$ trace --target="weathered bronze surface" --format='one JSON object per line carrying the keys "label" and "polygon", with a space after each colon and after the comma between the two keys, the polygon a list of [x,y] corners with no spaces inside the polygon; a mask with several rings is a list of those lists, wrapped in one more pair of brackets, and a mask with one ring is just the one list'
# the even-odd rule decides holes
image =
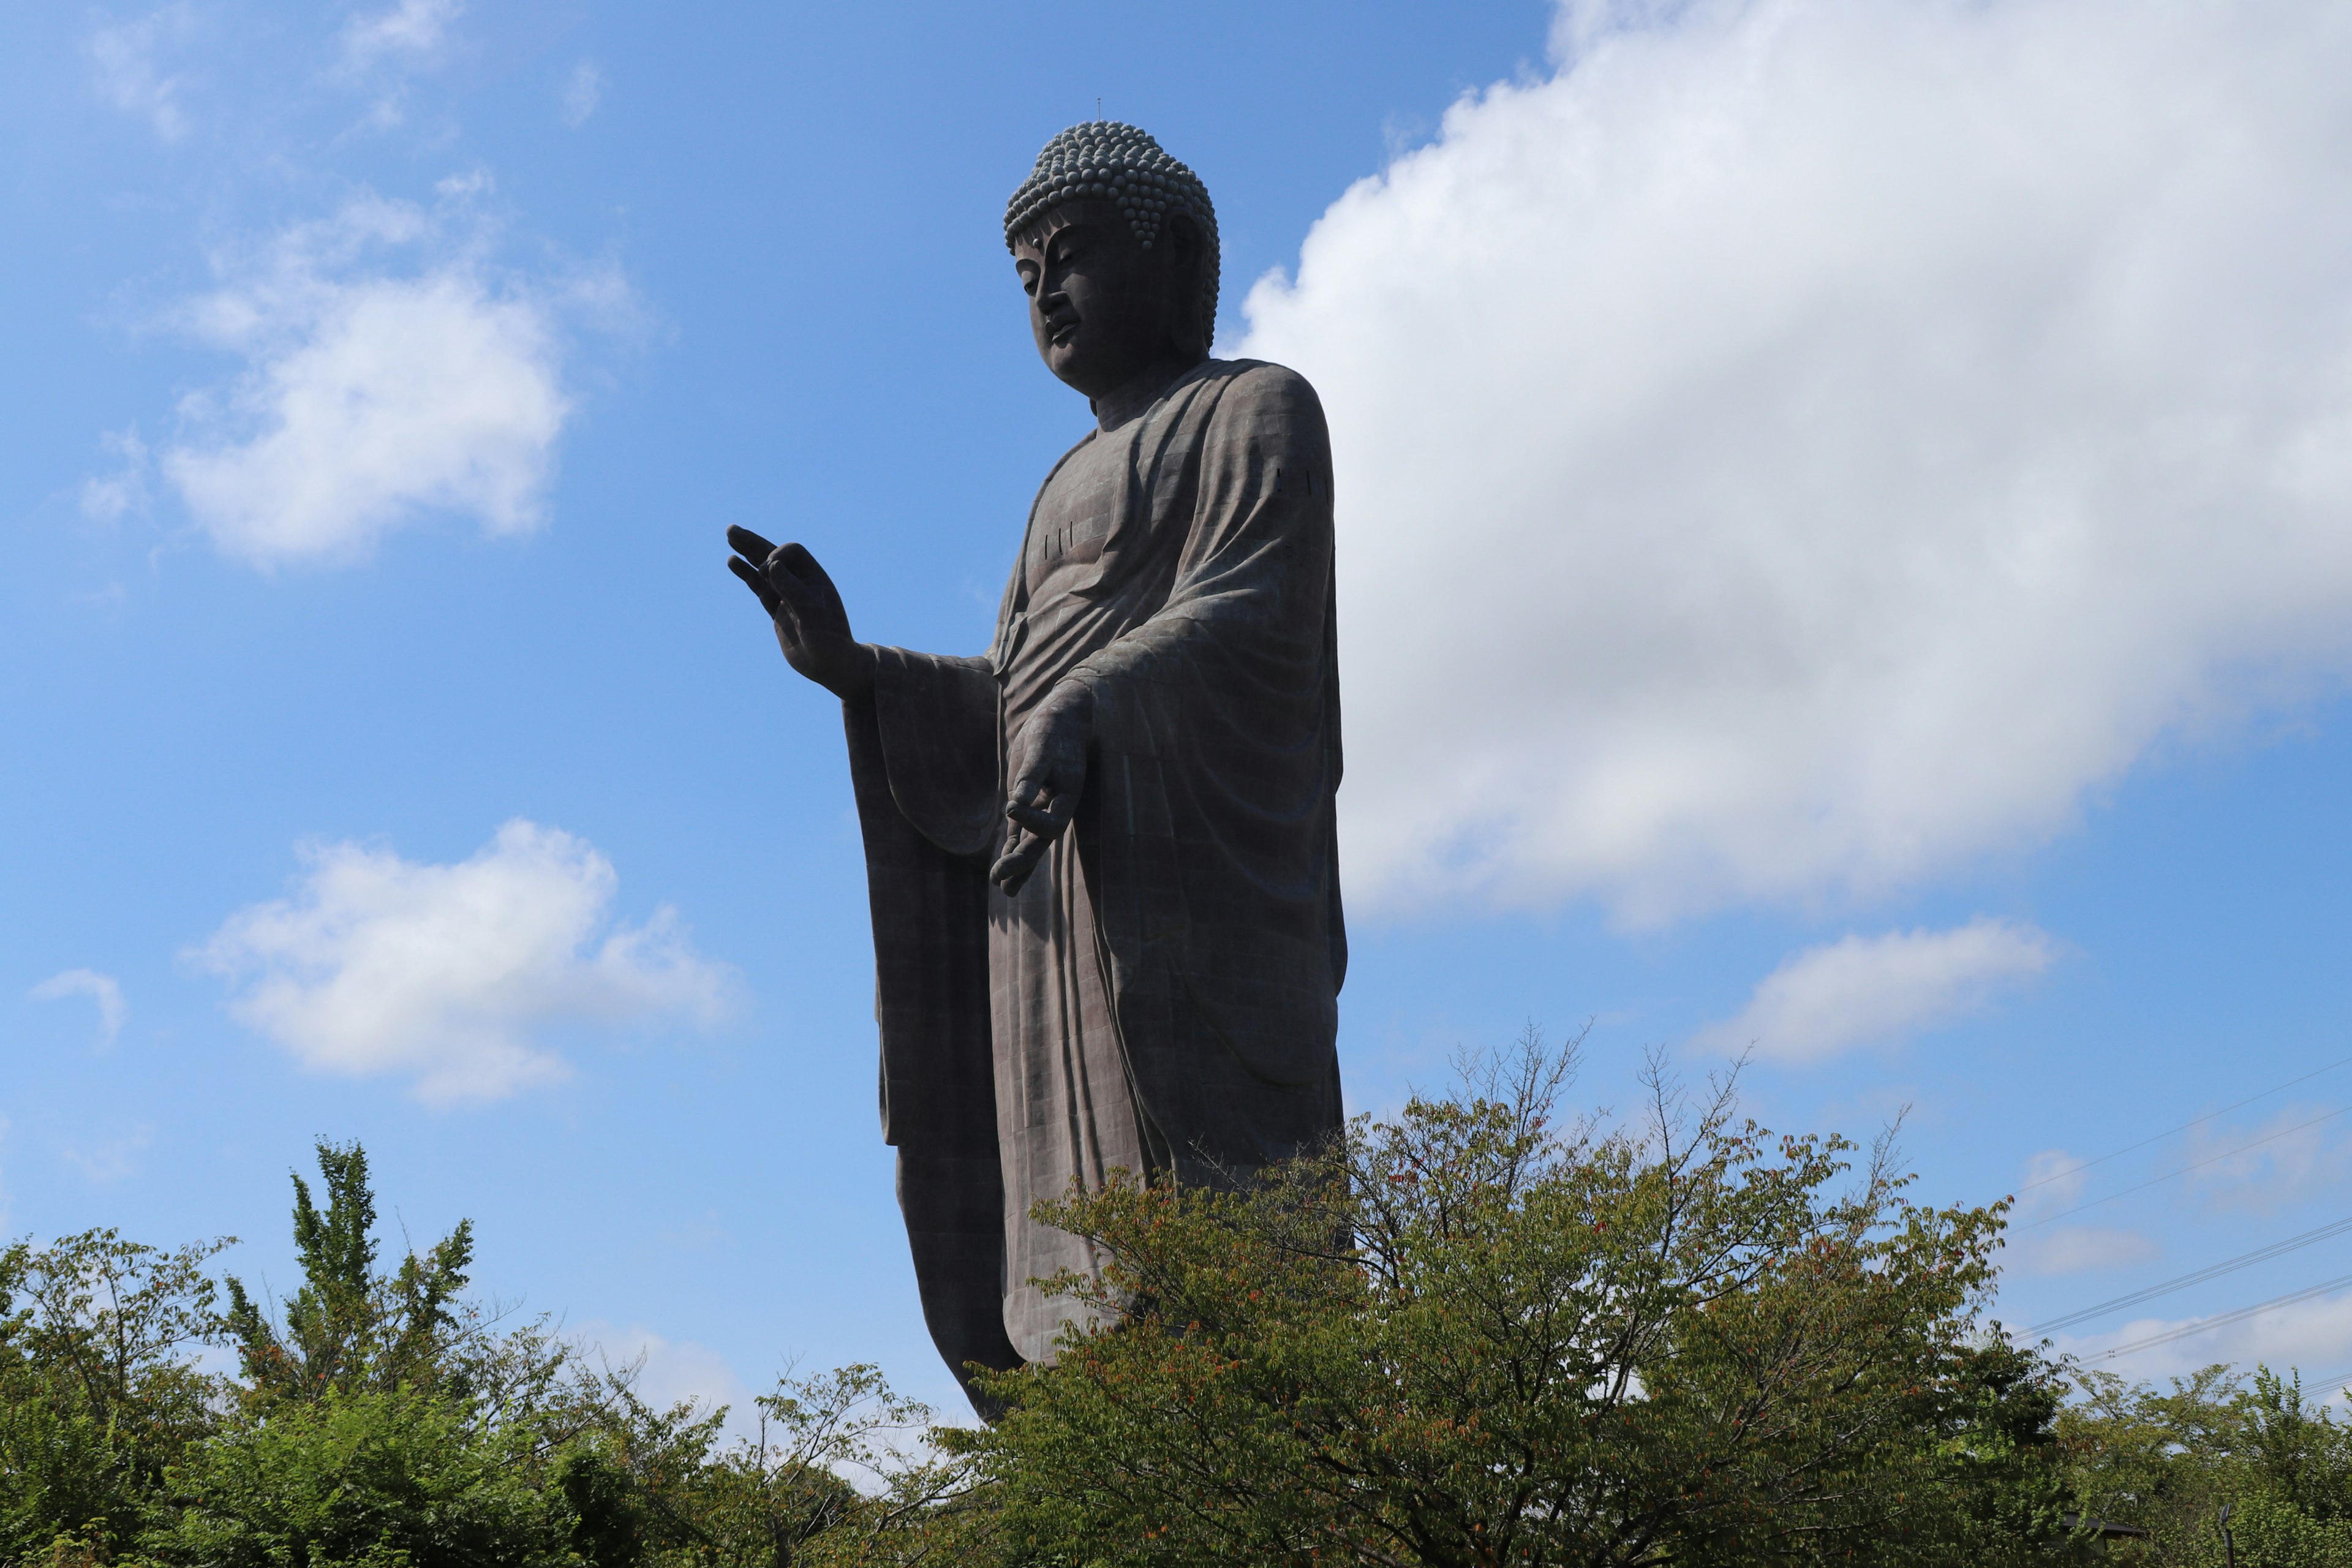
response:
{"label": "weathered bronze surface", "polygon": [[856,642],[836,589],[806,549],[730,528],[731,568],[762,601],[791,666],[842,699],[876,933],[883,1131],[898,1152],[898,1186],[928,1324],[949,1364],[1004,1368],[1047,1356],[1074,1308],[1030,1281],[1098,1262],[1077,1239],[1031,1221],[1030,1205],[1118,1169],[1179,1183],[1229,1184],[1333,1131],[1342,1118],[1334,1029],[1346,959],[1332,805],[1342,771],[1332,593],[1332,483],[1327,428],[1313,388],[1280,365],[1208,359],[1218,269],[1214,215],[1198,179],[1133,127],[1093,121],[1055,137],[1008,206],[1006,230],[1041,356],[1055,375],[1088,398],[1097,424],[1055,467],[1034,501],[989,651],[971,658],[926,654]]}

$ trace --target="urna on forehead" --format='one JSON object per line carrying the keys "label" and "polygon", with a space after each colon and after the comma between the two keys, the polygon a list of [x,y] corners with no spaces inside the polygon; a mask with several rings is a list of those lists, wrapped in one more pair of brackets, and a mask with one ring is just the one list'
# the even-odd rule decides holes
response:
{"label": "urna on forehead", "polygon": [[1053,138],[1040,153],[1031,174],[1008,201],[1004,227],[1009,248],[1022,231],[1057,203],[1087,196],[1114,201],[1145,248],[1150,248],[1171,214],[1184,213],[1199,226],[1213,253],[1216,238],[1214,212],[1203,184],[1190,168],[1170,156],[1150,134],[1130,124],[1100,121],[1072,126]]}

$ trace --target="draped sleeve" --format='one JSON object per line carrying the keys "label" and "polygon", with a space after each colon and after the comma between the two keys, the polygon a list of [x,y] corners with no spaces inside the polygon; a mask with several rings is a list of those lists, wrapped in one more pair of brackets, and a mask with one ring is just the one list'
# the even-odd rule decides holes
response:
{"label": "draped sleeve", "polygon": [[995,1148],[989,1032],[986,909],[988,856],[998,837],[996,684],[985,659],[948,658],[879,647],[873,695],[845,705],[852,773],[866,862],[877,962],[877,1017],[881,1040],[880,1100],[886,1142],[937,1148]]}

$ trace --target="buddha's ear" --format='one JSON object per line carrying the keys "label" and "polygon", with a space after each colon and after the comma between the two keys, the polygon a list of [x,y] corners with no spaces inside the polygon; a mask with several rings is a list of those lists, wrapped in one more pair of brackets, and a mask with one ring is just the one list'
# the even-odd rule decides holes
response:
{"label": "buddha's ear", "polygon": [[1170,282],[1176,299],[1172,333],[1179,347],[1188,353],[1207,353],[1213,332],[1213,323],[1202,320],[1206,291],[1202,270],[1208,260],[1202,232],[1190,214],[1178,212],[1170,214],[1162,230]]}

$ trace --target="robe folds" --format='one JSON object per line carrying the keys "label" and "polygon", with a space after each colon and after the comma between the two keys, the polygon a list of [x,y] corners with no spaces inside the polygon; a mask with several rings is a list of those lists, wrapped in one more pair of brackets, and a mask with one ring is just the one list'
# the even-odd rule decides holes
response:
{"label": "robe folds", "polygon": [[[1073,1307],[1030,1284],[1060,1269],[1098,1266],[1081,1242],[1028,1220],[1029,1205],[1120,1169],[1182,1183],[1224,1184],[1297,1151],[1340,1124],[1335,1006],[1346,963],[1333,810],[1341,768],[1332,568],[1332,490],[1328,434],[1315,393],[1297,374],[1269,363],[1208,361],[1180,378],[1150,408],[1111,433],[1092,432],[1062,458],[1037,494],[988,655],[959,658],[883,648],[872,696],[845,705],[853,779],[864,837],[876,946],[884,1137],[898,1150],[898,1187],[929,1328],[951,1367],[1045,1359]],[[1093,699],[1088,774],[1072,825],[1011,898],[985,879],[1004,838],[1005,756],[1027,717],[1066,682],[1083,682]]]}

